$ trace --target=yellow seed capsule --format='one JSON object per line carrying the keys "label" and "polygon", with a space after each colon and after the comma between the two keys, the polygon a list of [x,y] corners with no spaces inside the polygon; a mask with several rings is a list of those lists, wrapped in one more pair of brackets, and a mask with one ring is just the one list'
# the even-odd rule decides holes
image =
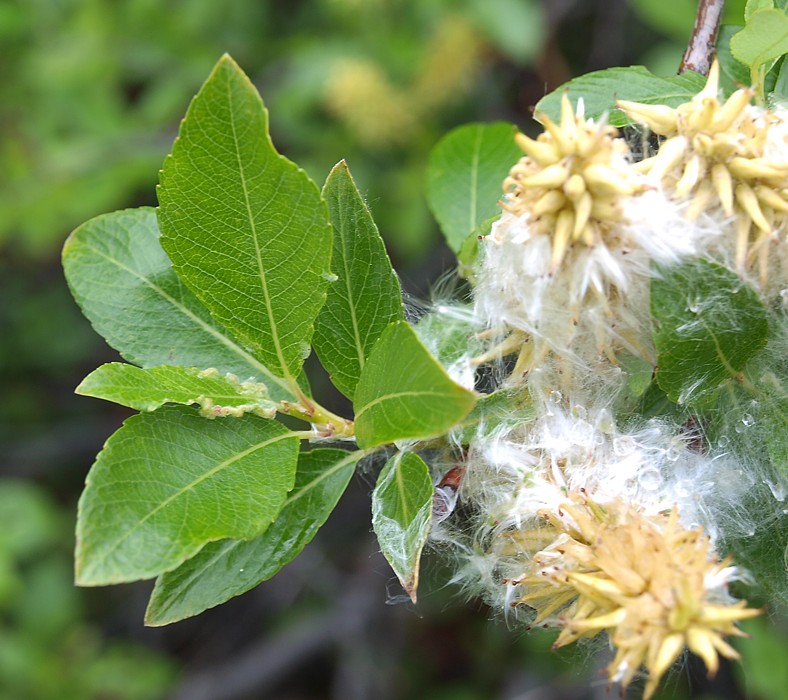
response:
{"label": "yellow seed capsule", "polygon": [[738,216],[734,222],[734,226],[736,237],[735,256],[736,268],[743,273],[746,267],[747,251],[751,226],[752,222],[747,216]]}
{"label": "yellow seed capsule", "polygon": [[777,211],[788,212],[788,202],[773,189],[763,185],[756,185],[754,189],[756,195],[761,202],[767,206]]}
{"label": "yellow seed capsule", "polygon": [[606,199],[594,198],[592,206],[591,216],[598,221],[617,221],[621,220],[621,212],[612,199]]}
{"label": "yellow seed capsule", "polygon": [[693,102],[701,101],[705,98],[711,98],[716,99],[719,94],[719,80],[720,70],[718,61],[715,60],[710,67],[706,82],[703,89],[693,97]]}
{"label": "yellow seed capsule", "polygon": [[577,174],[573,174],[566,182],[563,187],[565,193],[571,200],[576,200],[586,192],[586,185],[583,177]]}
{"label": "yellow seed capsule", "polygon": [[653,165],[648,174],[656,180],[660,180],[681,161],[684,156],[688,144],[686,138],[682,136],[675,136],[662,143],[658,153],[653,160]]}
{"label": "yellow seed capsule", "polygon": [[713,645],[719,654],[731,660],[738,660],[741,658],[738,652],[720,637],[716,635],[712,640]]}
{"label": "yellow seed capsule", "polygon": [[677,126],[676,113],[674,109],[661,105],[649,105],[623,100],[617,100],[616,105],[632,119],[636,121],[644,124],[655,133],[664,136],[670,135],[675,132]]}
{"label": "yellow seed capsule", "polygon": [[[650,517],[620,502],[607,502],[603,511],[569,495],[570,502],[562,504],[558,513],[547,514],[548,528],[554,528],[556,539],[545,549],[532,555],[530,569],[519,581],[527,591],[520,601],[535,608],[538,621],[546,621],[545,609],[559,612],[563,628],[553,648],[605,632],[616,654],[606,670],[611,681],[621,683],[623,691],[642,669],[646,672],[645,698],[654,694],[659,682],[686,647],[702,658],[711,676],[717,671],[720,656],[738,656],[722,636],[743,634],[735,626],[737,622],[757,615],[762,611],[749,609],[743,601],[727,605],[716,602],[719,588],[724,584],[731,560],[720,561],[714,554],[710,541],[700,530],[684,530],[675,508],[668,513]],[[574,590],[575,600],[567,599]]]}
{"label": "yellow seed capsule", "polygon": [[686,637],[687,647],[694,653],[701,657],[705,664],[710,678],[715,676],[719,666],[719,659],[711,639],[711,637],[714,633],[700,627],[691,627],[687,630]]}
{"label": "yellow seed capsule", "polygon": [[714,199],[715,193],[713,186],[708,181],[704,181],[693,195],[686,210],[686,218],[690,221],[695,221],[702,212],[707,210]]}
{"label": "yellow seed capsule", "polygon": [[666,636],[658,648],[658,651],[652,663],[648,664],[650,671],[654,677],[659,678],[667,671],[682,652],[684,647],[684,635],[680,633],[674,633]]}
{"label": "yellow seed capsule", "polygon": [[716,132],[722,132],[727,131],[742,114],[744,110],[750,102],[754,93],[752,89],[748,88],[744,88],[734,92],[722,106],[717,110],[712,127]]}
{"label": "yellow seed capsule", "polygon": [[717,163],[711,167],[711,180],[721,203],[726,216],[732,216],[733,212],[733,184],[730,172],[724,164]]}
{"label": "yellow seed capsule", "polygon": [[571,138],[577,137],[578,128],[577,119],[567,92],[565,91],[562,96],[561,101],[560,129]]}
{"label": "yellow seed capsule", "polygon": [[693,136],[691,142],[692,147],[695,152],[705,157],[711,157],[715,155],[715,152],[718,148],[718,142],[710,135],[706,133],[698,133]]}
{"label": "yellow seed capsule", "polygon": [[628,195],[633,193],[637,188],[632,179],[625,179],[621,177],[619,172],[609,166],[601,164],[591,164],[584,169],[583,174],[587,187],[595,194],[607,194]]}
{"label": "yellow seed capsule", "polygon": [[708,623],[733,622],[743,619],[755,618],[763,612],[759,609],[751,609],[744,607],[743,601],[737,604],[725,606],[721,605],[704,605],[698,618],[699,622]]}
{"label": "yellow seed capsule", "polygon": [[539,165],[543,167],[554,164],[560,160],[560,155],[552,144],[542,142],[532,139],[521,133],[515,134],[515,142],[523,151]]}
{"label": "yellow seed capsule", "polygon": [[559,211],[566,203],[566,197],[558,190],[554,189],[549,191],[533,204],[532,213],[536,216],[541,216]]}
{"label": "yellow seed capsule", "polygon": [[590,618],[583,620],[569,622],[574,630],[602,630],[617,626],[625,620],[626,616],[626,608],[619,608],[612,612]]}
{"label": "yellow seed capsule", "polygon": [[697,130],[703,130],[709,128],[713,120],[718,103],[716,98],[706,97],[700,101],[700,108],[693,109],[687,116],[687,126],[692,129]]}
{"label": "yellow seed capsule", "polygon": [[763,231],[770,231],[771,228],[765,218],[759,204],[757,197],[754,192],[748,185],[741,183],[735,187],[735,196],[736,200],[748,215],[754,224]]}
{"label": "yellow seed capsule", "polygon": [[734,177],[745,179],[770,178],[785,178],[788,168],[778,169],[763,158],[749,158],[735,157],[728,162],[728,167]]}
{"label": "yellow seed capsule", "polygon": [[592,247],[596,245],[600,239],[597,233],[596,234],[597,229],[591,221],[577,234],[575,238],[582,241],[587,247]]}
{"label": "yellow seed capsule", "polygon": [[575,219],[572,234],[572,240],[579,240],[581,232],[586,228],[590,217],[593,204],[593,200],[590,193],[584,192],[580,197],[575,204]]}
{"label": "yellow seed capsule", "polygon": [[547,167],[533,175],[520,180],[520,184],[525,187],[536,187],[553,188],[558,187],[563,184],[569,175],[569,170],[567,166],[561,163],[557,163]]}
{"label": "yellow seed capsule", "polygon": [[682,175],[675,186],[676,195],[680,198],[686,197],[695,187],[703,176],[705,168],[700,157],[696,154],[691,157],[686,164]]}
{"label": "yellow seed capsule", "polygon": [[551,272],[553,272],[557,269],[564,257],[570,238],[573,227],[574,214],[571,210],[563,209],[558,215],[556,219],[555,226],[552,249]]}
{"label": "yellow seed capsule", "polygon": [[554,141],[562,153],[566,155],[572,155],[575,151],[575,145],[574,134],[567,134],[546,115],[540,113],[535,116],[543,125]]}

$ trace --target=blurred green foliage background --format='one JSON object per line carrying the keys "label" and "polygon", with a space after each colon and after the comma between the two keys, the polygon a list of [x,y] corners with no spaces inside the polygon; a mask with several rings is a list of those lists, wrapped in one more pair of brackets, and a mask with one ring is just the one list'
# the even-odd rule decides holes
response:
{"label": "blurred green foliage background", "polygon": [[[423,174],[430,147],[450,128],[469,121],[509,120],[529,130],[530,108],[546,93],[575,75],[610,66],[643,63],[662,76],[676,71],[696,13],[693,0],[225,0],[3,0],[0,4],[0,578],[0,700],[104,700],[262,698],[427,698],[457,700],[609,697],[594,673],[593,649],[553,654],[550,636],[509,630],[477,602],[466,606],[446,584],[451,572],[431,556],[419,608],[395,604],[401,595],[369,535],[369,479],[358,478],[325,529],[301,558],[270,582],[219,609],[164,630],[144,629],[141,624],[148,583],[108,590],[77,590],[72,586],[71,553],[77,499],[91,460],[126,414],[123,409],[72,396],[73,387],[96,364],[117,359],[82,318],[69,296],[59,268],[59,249],[70,230],[92,216],[119,208],[155,203],[156,175],[190,100],[222,52],[230,52],[258,86],[270,110],[273,141],[320,184],[334,162],[345,157],[376,218],[408,294],[425,300],[431,282],[453,264],[424,203]],[[762,621],[752,622],[759,634],[741,649],[751,660],[710,683],[694,663],[668,681],[663,697],[760,698],[771,700],[788,697],[783,637]],[[727,21],[740,22],[744,0],[728,0]]]}

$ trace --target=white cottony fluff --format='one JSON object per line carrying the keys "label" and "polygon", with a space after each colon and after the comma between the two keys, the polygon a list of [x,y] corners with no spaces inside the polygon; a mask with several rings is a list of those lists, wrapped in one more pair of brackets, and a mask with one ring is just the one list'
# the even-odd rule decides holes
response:
{"label": "white cottony fluff", "polygon": [[500,580],[518,576],[523,570],[523,552],[506,552],[507,533],[528,531],[540,527],[539,512],[558,513],[570,494],[586,494],[599,505],[624,501],[648,517],[676,507],[686,529],[702,528],[715,544],[722,536],[741,535],[751,524],[738,509],[746,494],[756,485],[756,478],[726,453],[706,454],[697,453],[696,435],[660,420],[648,420],[629,430],[618,427],[607,409],[566,408],[548,399],[538,419],[516,427],[502,427],[472,440],[466,460],[466,472],[459,491],[461,501],[472,505],[477,516],[465,532],[453,532],[451,523],[442,526],[433,533],[435,541],[450,541],[462,565],[454,580],[482,593],[491,603],[504,603],[503,597],[511,594]]}
{"label": "white cottony fluff", "polygon": [[617,348],[650,360],[653,354],[648,347],[649,280],[654,271],[653,264],[671,264],[694,252],[700,240],[708,236],[710,231],[685,220],[677,206],[666,199],[656,189],[626,200],[622,208],[622,222],[604,240],[591,247],[580,244],[573,245],[557,269],[551,269],[551,238],[544,234],[533,234],[529,214],[503,213],[484,242],[475,300],[480,322],[490,328],[516,329],[529,335],[533,342],[536,364],[549,352],[586,367],[602,354],[610,356]]}

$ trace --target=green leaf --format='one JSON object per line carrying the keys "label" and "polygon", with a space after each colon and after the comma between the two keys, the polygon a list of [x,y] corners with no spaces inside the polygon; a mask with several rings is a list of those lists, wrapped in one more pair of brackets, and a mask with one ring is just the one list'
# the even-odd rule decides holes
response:
{"label": "green leaf", "polygon": [[490,234],[493,223],[499,218],[500,212],[496,216],[486,219],[478,228],[463,241],[457,253],[457,258],[458,264],[457,271],[460,277],[468,280],[470,284],[475,286],[476,282],[476,273],[478,269],[477,261],[479,256],[480,248],[480,241],[486,236]]}
{"label": "green leaf", "polygon": [[745,7],[744,14],[745,23],[749,21],[752,14],[758,11],[766,9],[774,9],[774,0],[747,0]]}
{"label": "green leaf", "polygon": [[731,669],[737,681],[738,688],[746,688],[750,698],[785,698],[788,685],[788,666],[785,662],[785,652],[788,647],[788,635],[784,623],[784,610],[782,615],[769,619],[769,615],[744,621],[739,626],[745,634],[744,638],[735,640],[734,645],[741,655],[741,663],[733,664]]}
{"label": "green leaf", "polygon": [[674,267],[662,268],[651,284],[651,307],[654,324],[653,334],[657,352],[656,380],[670,399],[680,404],[695,404],[726,380],[737,379],[748,361],[761,350],[767,341],[769,328],[767,312],[756,291],[744,283],[735,273],[720,265],[701,259],[695,259]]}
{"label": "green leaf", "polygon": [[768,504],[768,512],[774,516],[758,523],[759,527],[753,527],[748,535],[730,538],[721,543],[721,551],[731,552],[734,556],[736,564],[750,573],[754,582],[754,587],[747,587],[748,595],[756,592],[783,606],[788,606],[788,518],[782,508],[773,510],[774,497],[768,489],[756,486],[748,494],[748,498],[741,505],[742,513],[764,515],[764,504]]}
{"label": "green leaf", "polygon": [[356,433],[358,444],[362,447],[370,447],[406,438],[425,439],[443,434],[470,411],[476,400],[475,394],[454,383],[421,343],[412,328],[405,321],[398,321],[389,326],[375,345],[361,375],[354,400]]}
{"label": "green leaf", "polygon": [[501,426],[514,427],[528,423],[536,418],[536,411],[528,393],[521,391],[499,390],[481,397],[470,412],[461,422],[453,433],[453,437],[460,444],[466,445],[480,435],[489,435]]}
{"label": "green leaf", "polygon": [[79,505],[76,556],[76,577],[78,585],[103,585],[153,577],[172,569],[196,554],[207,542],[228,538],[249,539],[262,533],[277,516],[294,481],[299,439],[278,423],[249,415],[232,421],[207,421],[191,408],[165,407],[154,413],[133,415],[107,442],[90,471]]}
{"label": "green leaf", "polygon": [[428,467],[422,459],[413,453],[406,452],[397,454],[387,462],[379,477],[372,495],[372,524],[382,551],[411,600],[416,603],[419,575],[419,563],[422,550],[427,538],[431,520],[434,490]]}
{"label": "green leaf", "polygon": [[769,95],[769,102],[770,106],[785,107],[788,102],[788,60],[783,59],[775,69],[776,74],[774,84]]}
{"label": "green leaf", "polygon": [[788,15],[781,10],[773,9],[763,9],[752,13],[743,29],[731,38],[730,45],[731,51],[737,60],[753,69],[788,52]]}
{"label": "green leaf", "polygon": [[334,231],[332,268],[338,279],[329,289],[327,299],[315,323],[314,347],[323,365],[328,371],[335,386],[352,400],[360,374],[372,347],[389,323],[404,317],[400,285],[372,217],[355,184],[345,162],[341,161],[331,171],[323,189],[323,196],[327,203]]}
{"label": "green leaf", "polygon": [[727,451],[732,451],[746,461],[752,460],[752,455],[758,455],[759,475],[763,484],[772,484],[775,495],[782,500],[788,487],[788,393],[788,331],[783,314],[772,319],[773,331],[767,347],[748,363],[745,374],[747,383],[735,385],[721,395],[719,403],[706,432]]}
{"label": "green leaf", "polygon": [[157,579],[146,613],[146,624],[156,626],[168,624],[200,613],[247,591],[270,578],[299,554],[332,512],[352,476],[356,463],[367,453],[363,452],[350,453],[337,449],[316,449],[299,455],[294,487],[275,522],[261,535],[249,541],[227,540],[209,543],[193,557],[174,570],[164,574]]}
{"label": "green leaf", "polygon": [[621,99],[650,104],[661,104],[674,107],[690,100],[705,85],[705,78],[691,71],[667,78],[656,77],[643,66],[631,66],[606,69],[589,73],[572,80],[542,98],[536,105],[536,111],[543,113],[556,122],[560,119],[561,97],[566,91],[574,107],[582,97],[586,117],[597,119],[608,113],[608,122],[615,126],[622,126],[632,122],[625,114],[616,108],[616,100]]}
{"label": "green leaf", "polygon": [[152,411],[167,403],[198,404],[204,417],[239,416],[249,412],[265,418],[273,418],[278,405],[269,399],[266,385],[252,381],[241,381],[233,374],[222,375],[215,369],[202,370],[191,368],[165,365],[148,369],[120,363],[110,363],[101,366],[88,375],[76,389],[76,393],[107,400],[142,411]]}
{"label": "green leaf", "polygon": [[129,362],[147,368],[166,364],[201,368],[214,368],[267,383],[273,399],[293,398],[291,390],[284,381],[276,377],[223,327],[212,319],[208,311],[178,278],[159,242],[159,231],[154,208],[141,208],[121,211],[96,217],[76,229],[69,237],[63,249],[63,265],[67,281],[75,299],[97,332]]}
{"label": "green leaf", "polygon": [[477,337],[478,329],[472,306],[457,304],[436,304],[419,320],[414,329],[420,341],[430,353],[444,368],[448,368],[448,373],[456,378],[455,371],[464,374],[469,373],[467,380],[458,382],[464,385],[473,384],[474,368],[467,362],[471,357],[481,354],[485,347],[485,342]]}
{"label": "green leaf", "polygon": [[466,238],[472,233],[487,219],[501,213],[497,203],[503,194],[502,184],[511,167],[524,155],[514,141],[515,128],[509,123],[500,122],[489,124],[469,124],[455,129],[441,139],[432,150],[427,170],[426,192],[428,203],[441,228],[449,246],[453,251],[458,252]]}
{"label": "green leaf", "polygon": [[[716,46],[716,57],[719,63],[721,71],[721,86],[730,94],[741,86],[750,84],[751,76],[748,67],[736,59],[731,52],[730,41],[743,27],[739,25],[724,25],[719,28]],[[725,80],[726,75],[729,80]]]}
{"label": "green leaf", "polygon": [[273,373],[286,379],[297,375],[308,352],[315,318],[323,303],[330,272],[331,230],[325,205],[315,184],[295,165],[276,152],[268,133],[268,116],[256,88],[227,55],[220,60],[190,106],[171,154],[165,159],[158,190],[163,244],[178,274],[210,310],[212,315],[253,351]]}

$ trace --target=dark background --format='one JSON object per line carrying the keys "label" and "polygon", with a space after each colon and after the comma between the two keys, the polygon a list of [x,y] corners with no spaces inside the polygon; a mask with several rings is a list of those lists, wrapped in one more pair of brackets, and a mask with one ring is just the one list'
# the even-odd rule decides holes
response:
{"label": "dark background", "polygon": [[[415,303],[429,300],[431,284],[454,262],[426,208],[422,176],[430,147],[449,129],[469,121],[509,120],[531,131],[530,110],[542,95],[582,72],[618,65],[644,64],[663,76],[675,71],[691,30],[695,4],[688,0],[295,0],[288,2],[238,0],[6,0],[0,4],[0,700],[323,699],[545,700],[617,697],[600,674],[605,649],[549,650],[553,635],[508,628],[478,601],[466,601],[450,584],[450,565],[428,552],[417,607],[405,600],[370,533],[369,495],[375,474],[359,474],[320,535],[293,564],[261,587],[197,618],[161,630],[142,627],[149,583],[80,591],[72,586],[71,554],[77,498],[94,455],[129,412],[73,393],[78,380],[100,363],[119,359],[83,319],[66,289],[59,262],[60,247],[71,229],[94,215],[119,208],[154,204],[157,173],[191,97],[224,51],[231,53],[258,86],[269,109],[274,143],[319,183],[337,160],[345,157],[369,202],[409,297]],[[666,680],[663,698],[786,698],[785,639],[764,621],[754,621],[758,634],[743,647],[747,670],[725,667],[712,684],[694,662]],[[744,2],[728,2],[728,19],[741,22]],[[316,395],[330,391],[317,380]]]}

